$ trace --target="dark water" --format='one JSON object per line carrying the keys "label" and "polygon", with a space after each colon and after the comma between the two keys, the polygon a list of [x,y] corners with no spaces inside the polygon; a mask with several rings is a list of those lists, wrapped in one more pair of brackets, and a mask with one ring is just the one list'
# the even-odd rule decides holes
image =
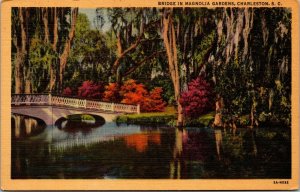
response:
{"label": "dark water", "polygon": [[107,123],[99,127],[87,126],[87,129],[77,129],[50,127],[43,126],[40,121],[38,126],[33,122],[34,127],[30,130],[23,124],[18,131],[14,122],[12,125],[12,178],[44,179],[57,178],[140,178],[176,178],[189,179],[206,178],[210,179],[225,178],[291,178],[291,146],[290,131],[285,128],[259,128],[255,130],[240,129],[235,134],[227,130],[216,130],[209,128],[189,128],[179,129],[167,127],[148,127],[133,125],[117,125],[113,123]]}

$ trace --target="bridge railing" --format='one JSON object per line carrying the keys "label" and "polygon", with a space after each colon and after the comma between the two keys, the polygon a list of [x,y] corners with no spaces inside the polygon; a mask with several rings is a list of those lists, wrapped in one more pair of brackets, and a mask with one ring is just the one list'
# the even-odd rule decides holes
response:
{"label": "bridge railing", "polygon": [[24,104],[28,105],[35,104],[41,105],[45,105],[49,103],[49,98],[48,94],[13,94],[11,98],[11,104],[16,105],[20,105]]}
{"label": "bridge railing", "polygon": [[29,105],[43,105],[62,106],[78,108],[97,110],[106,111],[118,112],[129,113],[140,113],[140,106],[138,105],[131,105],[125,104],[111,103],[92,100],[88,100],[84,99],[53,95],[49,94],[12,94],[11,100],[11,104],[14,105],[20,105],[24,104]]}

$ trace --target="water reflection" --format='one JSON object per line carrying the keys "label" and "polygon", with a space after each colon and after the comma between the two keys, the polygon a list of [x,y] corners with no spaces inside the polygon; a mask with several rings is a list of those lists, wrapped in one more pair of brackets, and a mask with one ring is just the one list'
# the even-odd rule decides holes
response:
{"label": "water reflection", "polygon": [[[183,142],[183,131],[184,130],[176,128],[178,129],[175,129],[175,142],[173,150],[173,158],[170,163],[170,177],[171,179],[175,178],[179,179],[181,178],[181,174],[182,160]],[[186,132],[185,130],[185,134],[186,136]]]}
{"label": "water reflection", "polygon": [[13,139],[19,139],[36,135],[40,133],[45,129],[46,125],[42,120],[35,118],[33,118],[26,116],[14,114],[11,118],[12,140]]}
{"label": "water reflection", "polygon": [[[88,115],[93,118],[90,120],[80,119],[80,116],[76,115],[71,115],[69,119],[63,117],[59,119],[55,122],[55,126],[59,129],[68,132],[81,132],[84,134],[86,134],[90,132],[93,128],[97,128],[105,124],[105,119],[102,117],[95,115]],[[75,118],[73,117],[72,119],[72,116],[75,116]]]}
{"label": "water reflection", "polygon": [[214,131],[215,135],[216,148],[218,159],[219,160],[221,160],[221,155],[222,139],[222,134],[221,130],[216,130]]}
{"label": "water reflection", "polygon": [[204,178],[289,178],[291,174],[290,162],[291,158],[290,149],[290,132],[285,129],[266,129],[262,128],[255,130],[239,130],[234,134],[208,128],[188,128],[180,129],[169,127],[145,127],[134,125],[122,125],[118,126],[114,123],[107,123],[85,133],[75,130],[67,132],[55,126],[47,127],[41,133],[20,139],[12,141],[12,178],[140,178],[169,178],[173,179]]}
{"label": "water reflection", "polygon": [[160,145],[161,143],[161,137],[159,131],[158,133],[144,134],[138,134],[126,135],[123,137],[127,146],[130,147],[134,148],[136,151],[141,152],[145,152],[148,147],[148,145],[154,144],[156,145]]}

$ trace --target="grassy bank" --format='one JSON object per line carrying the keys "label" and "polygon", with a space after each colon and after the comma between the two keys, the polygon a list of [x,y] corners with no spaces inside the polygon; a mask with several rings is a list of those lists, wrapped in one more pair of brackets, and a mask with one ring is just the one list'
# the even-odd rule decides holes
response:
{"label": "grassy bank", "polygon": [[197,118],[191,120],[187,120],[186,122],[186,126],[202,126],[200,127],[206,126],[204,127],[211,125],[213,122],[215,114],[215,112],[210,112],[210,113],[203,115]]}
{"label": "grassy bank", "polygon": [[[117,116],[116,122],[119,123],[136,124],[147,125],[151,124],[160,125],[176,125],[176,120],[177,116],[176,111],[173,107],[166,107],[165,111],[163,112],[153,112],[149,113],[133,114],[122,115],[118,117]],[[214,112],[213,112],[206,114],[196,119],[186,121],[186,126],[199,126],[204,127],[202,126],[207,126],[213,121],[214,117]]]}
{"label": "grassy bank", "polygon": [[137,124],[156,124],[163,125],[170,124],[176,120],[176,110],[173,108],[175,107],[166,107],[165,111],[163,112],[153,112],[137,114],[132,114],[122,115],[118,117],[117,116],[116,122],[118,123]]}

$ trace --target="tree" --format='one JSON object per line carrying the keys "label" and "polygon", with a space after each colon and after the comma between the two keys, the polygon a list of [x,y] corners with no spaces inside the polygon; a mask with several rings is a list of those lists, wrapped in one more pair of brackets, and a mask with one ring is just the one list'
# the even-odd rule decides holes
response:
{"label": "tree", "polygon": [[71,44],[73,40],[75,35],[75,31],[76,21],[78,13],[78,8],[73,8],[71,9],[70,22],[70,29],[68,35],[65,40],[64,48],[59,58],[59,90],[62,91],[63,83],[63,77],[65,70],[67,62],[68,57],[70,53],[71,48]]}
{"label": "tree", "polygon": [[163,111],[165,106],[165,102],[163,101],[161,96],[162,90],[162,88],[158,87],[154,88],[150,93],[150,95],[148,91],[142,83],[136,83],[136,81],[132,79],[129,79],[123,84],[120,90],[120,95],[122,98],[121,103],[129,104],[133,104],[135,105],[139,104],[142,112],[146,112]]}
{"label": "tree", "polygon": [[167,53],[168,60],[169,70],[173,84],[175,95],[175,99],[177,106],[177,111],[178,115],[177,120],[177,125],[182,127],[183,123],[183,114],[182,107],[180,101],[180,82],[179,71],[177,54],[177,47],[176,40],[174,23],[173,18],[173,10],[171,9],[165,9],[163,13],[163,26],[162,30],[163,30],[162,34],[165,48]]}
{"label": "tree", "polygon": [[105,90],[103,94],[103,101],[107,102],[111,102],[118,103],[121,101],[121,97],[119,92],[120,90],[119,85],[116,83],[109,83],[109,85],[105,86]]}
{"label": "tree", "polygon": [[56,90],[60,92],[62,91],[63,74],[66,66],[66,60],[70,54],[70,50],[71,44],[73,40],[75,32],[75,26],[76,20],[78,13],[78,8],[42,8],[42,16],[44,31],[44,40],[45,44],[51,44],[52,48],[55,53],[56,60],[52,60],[49,66],[50,72],[49,91],[52,92]]}
{"label": "tree", "polygon": [[[48,72],[44,73],[46,67],[50,73],[48,90],[52,91],[54,89],[57,78],[62,85],[62,75],[59,76],[59,71],[63,71],[66,65],[66,58],[68,57],[71,44],[75,31],[75,24],[78,11],[78,8],[48,8],[12,8],[12,44],[13,42],[12,50],[15,57],[13,60],[14,65],[14,69],[13,73],[15,77],[15,93],[31,93],[35,91],[47,91],[42,87],[45,85],[36,84],[33,78],[39,73],[43,73],[46,80],[48,77]],[[56,62],[59,56],[59,69],[57,69]],[[67,19],[67,15],[70,15],[70,19]],[[43,65],[47,65],[44,67],[40,67]],[[66,38],[65,34],[68,34]]]}
{"label": "tree", "polygon": [[120,90],[120,94],[122,98],[122,99],[121,103],[128,104],[133,104],[137,105],[138,104],[143,105],[144,101],[145,103],[145,98],[148,94],[148,92],[143,84],[139,83],[136,83],[136,81],[132,79],[125,81]]}
{"label": "tree", "polygon": [[138,9],[133,8],[117,9],[108,9],[108,16],[111,22],[113,31],[117,41],[117,56],[115,60],[112,65],[112,72],[116,77],[118,83],[121,83],[123,76],[127,76],[132,73],[141,66],[145,63],[163,53],[165,52],[159,49],[160,47],[156,42],[160,40],[157,31],[158,26],[159,28],[159,22],[160,20],[156,8]]}
{"label": "tree", "polygon": [[[285,108],[285,114],[291,114],[288,108],[290,100],[290,68],[291,64],[290,57],[290,10],[282,8],[274,9],[238,8],[225,8],[220,10],[217,25],[217,44],[215,49],[210,55],[209,63],[211,68],[210,75],[215,83],[217,95],[216,107],[218,107],[218,113],[216,113],[215,124],[222,126],[224,121],[231,120],[233,116],[239,117],[248,113],[251,127],[258,125],[260,117],[268,116],[270,118],[280,119],[276,114],[281,109]],[[275,82],[285,82],[286,93],[278,93],[276,101],[285,100],[284,105],[278,104],[278,108],[273,108],[274,94],[278,87]],[[240,118],[233,118],[237,120]]]}
{"label": "tree", "polygon": [[150,93],[148,97],[146,98],[144,103],[141,107],[143,111],[151,112],[155,112],[164,111],[166,104],[163,100],[162,97],[162,93],[163,91],[161,87],[155,87]]}
{"label": "tree", "polygon": [[[12,11],[12,41],[15,49],[16,49],[14,73],[15,77],[15,94],[19,94],[24,92],[24,71],[26,65],[27,67],[28,57],[28,25],[28,21],[24,18],[28,18],[29,13],[27,8],[13,8]],[[26,91],[29,91],[27,87],[27,90],[25,87]],[[27,81],[27,85],[28,87],[28,83]]]}

